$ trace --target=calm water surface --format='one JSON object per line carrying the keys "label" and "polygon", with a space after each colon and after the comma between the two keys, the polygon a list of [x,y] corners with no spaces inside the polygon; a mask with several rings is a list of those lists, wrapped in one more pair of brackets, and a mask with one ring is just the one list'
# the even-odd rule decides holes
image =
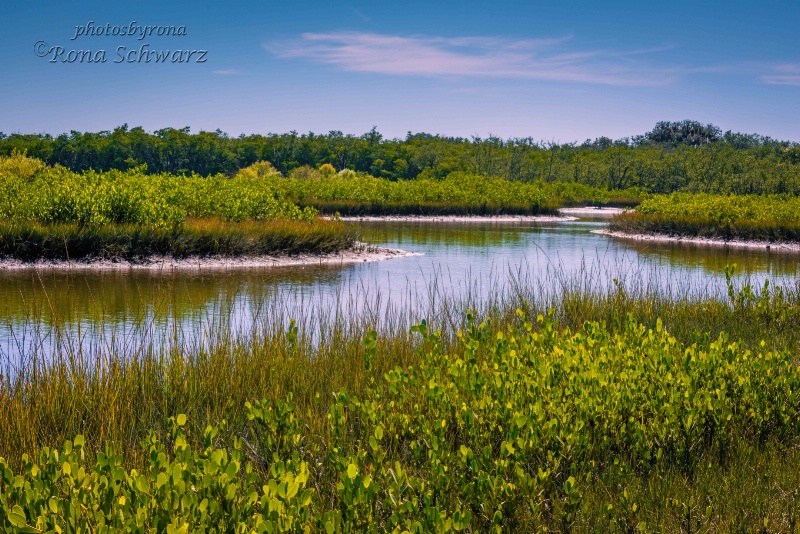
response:
{"label": "calm water surface", "polygon": [[521,284],[558,284],[572,277],[597,290],[610,287],[613,278],[672,290],[689,287],[697,291],[718,291],[724,287],[724,266],[735,262],[743,276],[760,285],[766,277],[775,283],[795,285],[798,275],[798,255],[768,251],[622,240],[591,233],[607,224],[601,220],[582,220],[556,223],[422,222],[358,222],[366,241],[422,254],[414,256],[357,264],[218,271],[156,273],[138,271],[68,273],[52,271],[0,271],[0,356],[8,366],[25,355],[50,352],[60,339],[78,352],[91,353],[168,337],[187,339],[210,330],[216,321],[227,321],[244,331],[258,319],[283,322],[290,317],[314,317],[335,320],[336,313],[373,313],[378,319],[389,310],[400,311],[417,318],[436,313],[437,298],[480,300]]}

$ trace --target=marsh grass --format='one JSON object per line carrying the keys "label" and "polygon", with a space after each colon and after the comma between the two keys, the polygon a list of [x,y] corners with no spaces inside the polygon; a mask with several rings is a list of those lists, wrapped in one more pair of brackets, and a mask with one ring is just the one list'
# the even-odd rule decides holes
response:
{"label": "marsh grass", "polygon": [[558,205],[548,206],[533,204],[501,204],[485,203],[473,204],[453,202],[438,202],[432,201],[410,202],[391,201],[368,203],[352,200],[327,200],[309,199],[298,203],[302,207],[311,207],[322,213],[331,214],[339,213],[344,216],[365,216],[402,215],[453,215],[476,216],[509,215],[558,215]]}
{"label": "marsh grass", "polygon": [[755,240],[773,242],[787,241],[794,242],[800,240],[800,203],[796,197],[791,195],[726,195],[702,193],[674,193],[670,195],[654,195],[644,200],[636,209],[636,213],[624,213],[611,221],[612,230],[634,233],[654,233],[681,236],[700,237],[727,240]]}
{"label": "marsh grass", "polygon": [[[362,392],[367,384],[363,364],[363,337],[374,328],[379,334],[373,367],[378,376],[397,366],[414,365],[419,341],[408,329],[424,318],[434,329],[441,329],[444,347],[458,347],[457,331],[464,328],[467,311],[489,320],[497,332],[517,322],[517,308],[530,317],[549,313],[560,328],[580,330],[585,322],[598,322],[614,332],[624,328],[630,318],[652,329],[659,321],[680,343],[707,345],[723,332],[752,349],[788,350],[796,354],[800,345],[800,292],[797,287],[781,288],[780,301],[774,288],[765,296],[743,281],[749,300],[731,301],[730,295],[713,292],[705,287],[679,287],[637,270],[620,275],[607,287],[600,287],[598,268],[569,274],[557,267],[535,281],[520,270],[512,274],[510,284],[503,288],[473,280],[459,297],[450,296],[441,280],[448,274],[439,270],[422,289],[409,287],[403,302],[388,302],[379,292],[363,287],[340,288],[328,297],[277,288],[261,301],[243,325],[228,306],[222,314],[198,316],[192,320],[155,323],[153,315],[145,315],[121,332],[65,327],[55,309],[39,309],[22,329],[33,339],[18,345],[18,355],[6,354],[0,394],[0,434],[4,435],[5,458],[59,443],[77,433],[99,436],[98,444],[110,439],[132,452],[149,429],[162,428],[170,414],[186,413],[199,428],[224,418],[235,428],[243,423],[243,402],[261,397],[280,398],[291,392],[299,406],[310,413],[309,428],[315,434],[324,426],[331,391]],[[129,452],[127,458],[134,466],[137,460]],[[732,286],[738,296],[744,292]]]}
{"label": "marsh grass", "polygon": [[[206,425],[223,426],[217,443],[224,448],[239,438],[255,439],[245,403],[263,398],[275,403],[292,395],[304,450],[318,466],[328,465],[323,453],[339,438],[349,450],[363,448],[362,420],[353,413],[346,436],[333,435],[330,416],[343,393],[368,401],[389,373],[420,365],[427,350],[456,355],[465,350],[457,333],[475,327],[466,313],[487,320],[490,337],[520,324],[520,309],[523,317],[548,316],[558,331],[580,331],[587,320],[610,332],[623,333],[633,321],[653,330],[660,324],[682,345],[708,350],[723,331],[749,349],[789,351],[795,359],[800,342],[800,292],[795,288],[756,290],[731,284],[729,294],[709,293],[708,289],[665,284],[636,272],[618,276],[609,287],[601,287],[596,271],[568,275],[554,267],[549,277],[533,281],[520,271],[510,285],[497,291],[479,286],[453,298],[438,285],[442,273],[428,281],[424,296],[409,290],[406,298],[426,303],[413,311],[402,303],[383,302],[381,295],[357,287],[337,292],[327,307],[310,297],[301,313],[288,322],[290,294],[277,292],[260,304],[250,324],[235,325],[231,316],[217,316],[184,334],[174,322],[159,336],[150,336],[121,350],[111,342],[85,346],[64,334],[52,354],[28,353],[20,366],[4,369],[0,391],[0,428],[2,455],[11,466],[19,466],[22,455],[60,444],[78,434],[85,435],[89,459],[109,441],[117,445],[128,467],[143,467],[149,457],[140,444],[151,430],[169,442],[171,415],[187,414],[189,439],[198,448]],[[677,460],[646,469],[612,445],[604,462],[574,458],[561,464],[539,459],[543,468],[561,465],[534,511],[521,505],[499,523],[512,530],[527,530],[535,525],[550,531],[587,531],[601,529],[623,532],[643,528],[665,532],[714,530],[751,531],[790,531],[798,514],[797,436],[766,432],[760,439],[737,427],[722,457],[717,446],[702,446],[693,458],[691,470]],[[322,507],[337,506],[336,473],[319,466],[314,485]],[[411,435],[392,443],[389,454],[409,450]],[[427,318],[426,335],[408,332],[421,318]],[[479,519],[475,510],[475,530],[489,528],[491,517]],[[572,475],[581,495],[573,498],[566,481]],[[252,460],[261,453],[253,441]],[[536,332],[544,323],[532,321]],[[418,476],[434,476],[421,469]]]}
{"label": "marsh grass", "polygon": [[0,222],[0,257],[14,258],[25,261],[51,260],[105,259],[110,260],[147,258],[153,256],[185,257],[306,254],[333,253],[352,247],[357,239],[354,228],[339,222],[320,219],[313,222],[284,220],[230,222],[217,219],[191,219],[172,228],[133,224],[111,224],[84,226],[77,224],[46,224],[34,222]]}

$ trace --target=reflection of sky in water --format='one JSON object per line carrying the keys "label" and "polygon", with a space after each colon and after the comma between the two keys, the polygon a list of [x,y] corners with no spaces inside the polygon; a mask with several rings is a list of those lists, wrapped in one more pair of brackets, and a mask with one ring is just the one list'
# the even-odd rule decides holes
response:
{"label": "reflection of sky in water", "polygon": [[723,267],[733,263],[759,287],[767,277],[777,284],[794,285],[798,274],[796,254],[744,249],[613,239],[590,232],[605,225],[600,221],[578,221],[566,223],[440,223],[380,222],[360,223],[367,241],[419,253],[424,255],[340,266],[315,266],[161,274],[143,271],[78,273],[19,271],[0,272],[0,352],[6,362],[17,360],[20,353],[49,353],[56,339],[66,340],[73,350],[93,354],[163,342],[186,344],[199,343],[217,322],[230,323],[236,332],[246,332],[255,322],[285,324],[289,317],[335,320],[337,314],[361,313],[377,324],[393,313],[415,320],[437,313],[437,299],[446,296],[475,302],[496,295],[518,283],[553,285],[570,278],[580,278],[584,287],[600,290],[610,288],[615,277],[629,284],[666,290],[721,291],[724,287]]}

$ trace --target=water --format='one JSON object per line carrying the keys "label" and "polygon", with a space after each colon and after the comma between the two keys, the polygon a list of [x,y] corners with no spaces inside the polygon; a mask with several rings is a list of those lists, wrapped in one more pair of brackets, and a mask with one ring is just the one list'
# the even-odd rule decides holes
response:
{"label": "water", "polygon": [[438,302],[447,297],[475,303],[521,284],[555,284],[573,277],[594,290],[612,287],[614,277],[627,283],[642,283],[661,288],[689,287],[699,292],[720,292],[724,287],[724,266],[736,262],[742,275],[759,286],[766,277],[777,284],[794,285],[798,277],[797,255],[782,252],[615,239],[591,232],[605,226],[604,220],[582,220],[556,223],[436,222],[358,222],[366,241],[422,254],[383,261],[340,265],[197,272],[178,271],[170,273],[110,271],[87,272],[39,271],[29,270],[0,272],[0,361],[13,368],[23,365],[25,358],[53,353],[59,345],[79,354],[98,354],[167,341],[182,344],[202,343],[217,321],[232,325],[234,330],[243,335],[257,320],[283,324],[291,317],[335,320],[337,314],[361,314],[377,325],[394,313],[416,320],[436,313]]}

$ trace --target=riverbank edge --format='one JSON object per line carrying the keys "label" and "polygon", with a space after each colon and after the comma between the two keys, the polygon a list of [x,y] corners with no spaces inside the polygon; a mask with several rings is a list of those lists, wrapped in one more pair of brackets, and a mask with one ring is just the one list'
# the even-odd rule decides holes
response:
{"label": "riverbank edge", "polygon": [[610,207],[575,207],[571,208],[558,208],[559,215],[516,215],[512,214],[492,215],[374,215],[352,216],[341,216],[337,219],[346,222],[472,222],[476,223],[497,222],[501,223],[510,222],[566,222],[578,220],[581,216],[612,217],[622,213],[625,209]]}
{"label": "riverbank edge", "polygon": [[166,270],[189,270],[206,271],[236,269],[247,269],[323,265],[335,265],[379,261],[423,254],[404,250],[358,243],[354,247],[337,253],[284,255],[242,256],[220,256],[176,258],[163,256],[155,256],[134,260],[118,260],[92,259],[71,261],[61,260],[50,260],[26,262],[11,258],[0,259],[0,270],[23,270],[27,269],[46,270],[149,270],[153,271]]}
{"label": "riverbank edge", "polygon": [[752,240],[728,240],[686,236],[662,234],[642,234],[640,233],[632,234],[619,231],[605,230],[593,230],[592,233],[616,238],[643,241],[649,241],[663,243],[672,242],[708,246],[725,246],[739,248],[758,250],[765,250],[795,253],[800,252],[800,243],[775,242]]}
{"label": "riverbank edge", "polygon": [[440,216],[430,215],[389,215],[385,216],[343,216],[338,219],[344,222],[423,222],[427,223],[448,222],[480,223],[495,222],[501,223],[508,222],[563,222],[577,220],[577,217],[548,216],[519,216],[509,215],[487,216],[466,216],[444,215]]}

